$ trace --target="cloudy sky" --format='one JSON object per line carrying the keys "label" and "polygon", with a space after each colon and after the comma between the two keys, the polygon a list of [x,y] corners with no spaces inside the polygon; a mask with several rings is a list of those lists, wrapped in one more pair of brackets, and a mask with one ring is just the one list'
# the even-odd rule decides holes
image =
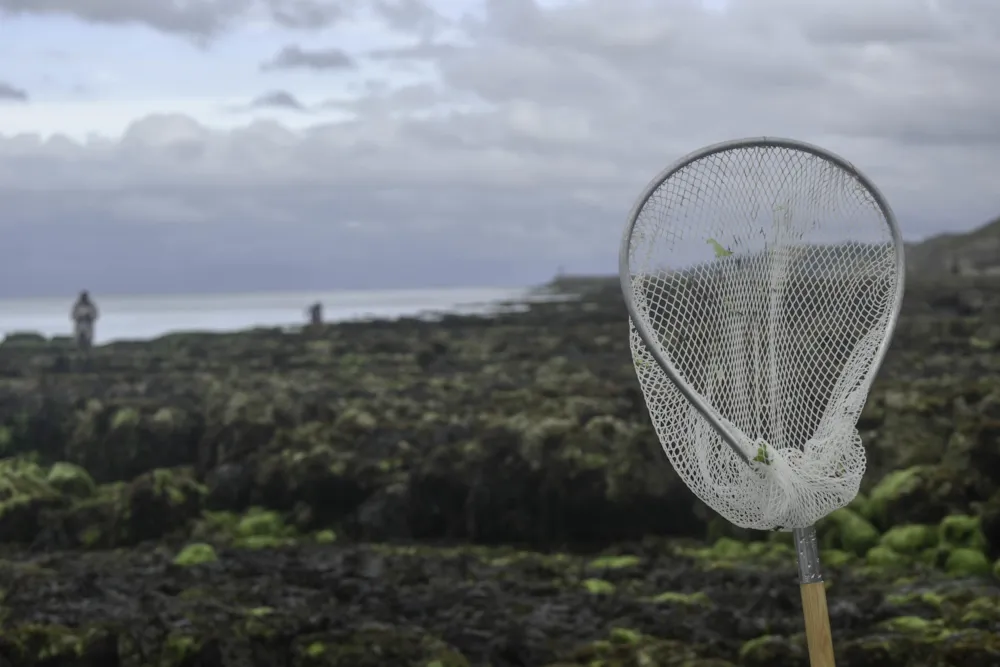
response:
{"label": "cloudy sky", "polygon": [[130,293],[459,285],[521,285],[545,281],[560,267],[573,272],[614,272],[620,232],[633,199],[656,172],[682,154],[716,140],[768,134],[820,143],[853,161],[883,188],[910,239],[973,228],[1000,213],[1000,4],[994,0],[295,0],[0,0],[0,296],[72,294],[84,286],[98,293]]}

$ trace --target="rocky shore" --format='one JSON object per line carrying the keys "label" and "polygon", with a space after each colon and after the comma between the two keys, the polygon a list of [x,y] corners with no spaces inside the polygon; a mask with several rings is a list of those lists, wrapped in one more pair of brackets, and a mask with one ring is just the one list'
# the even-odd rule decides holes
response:
{"label": "rocky shore", "polygon": [[[787,534],[766,535],[735,530],[697,502],[672,471],[652,432],[629,358],[626,318],[615,280],[579,280],[555,286],[579,296],[492,316],[339,324],[303,333],[264,329],[231,334],[177,334],[146,342],[111,344],[80,356],[61,341],[12,335],[0,349],[0,665],[318,666],[771,667],[806,667],[794,561]],[[859,424],[870,455],[862,496],[820,524],[839,667],[989,667],[1000,663],[1000,279],[955,279],[927,284],[911,281],[894,345]]]}

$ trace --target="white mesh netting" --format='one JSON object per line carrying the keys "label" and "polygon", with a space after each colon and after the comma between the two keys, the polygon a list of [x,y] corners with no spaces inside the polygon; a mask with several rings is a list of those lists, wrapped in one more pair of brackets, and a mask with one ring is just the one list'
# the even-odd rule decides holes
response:
{"label": "white mesh netting", "polygon": [[637,312],[682,380],[703,399],[740,443],[749,463],[741,459],[686,399],[652,357],[630,320],[632,357],[655,430],[672,465],[694,494],[725,518],[739,527],[767,530],[790,530],[810,525],[856,497],[865,466],[865,451],[855,426],[877,369],[877,349],[891,332],[900,270],[890,226],[871,192],[849,172],[817,155],[785,147],[745,146],[696,160],[665,180],[641,208],[630,237],[628,262]]}

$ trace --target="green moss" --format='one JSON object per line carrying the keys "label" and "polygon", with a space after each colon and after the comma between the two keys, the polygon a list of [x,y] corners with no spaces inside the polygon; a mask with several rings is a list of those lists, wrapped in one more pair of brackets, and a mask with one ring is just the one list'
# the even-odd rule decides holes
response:
{"label": "green moss", "polygon": [[313,536],[314,541],[318,544],[331,544],[336,542],[337,536],[333,530],[326,529],[324,530],[317,531]]}
{"label": "green moss", "polygon": [[46,476],[46,482],[59,492],[79,498],[86,498],[92,496],[96,490],[95,482],[89,473],[80,466],[65,462],[57,462],[49,470]]}
{"label": "green moss", "polygon": [[86,548],[93,548],[102,542],[104,534],[100,527],[91,525],[92,526],[87,526],[81,530],[78,536],[81,545]]}
{"label": "green moss", "polygon": [[887,506],[902,496],[918,489],[922,481],[922,477],[927,470],[927,466],[915,466],[910,468],[889,472],[872,490],[869,496],[869,519],[884,519]]}
{"label": "green moss", "polygon": [[729,663],[721,661],[703,660],[694,647],[682,642],[652,637],[631,629],[618,627],[610,631],[608,638],[590,642],[546,667],[725,667],[732,667]]}
{"label": "green moss", "polygon": [[616,589],[614,584],[605,580],[593,578],[589,578],[582,582],[583,587],[591,594],[604,595],[615,593]]}
{"label": "green moss", "polygon": [[127,407],[125,408],[119,408],[114,414],[110,423],[110,429],[114,431],[124,429],[136,428],[141,422],[141,415],[136,409]]}
{"label": "green moss", "polygon": [[879,534],[877,529],[859,513],[849,508],[842,508],[833,512],[821,522],[818,528],[823,546],[829,548],[840,549],[861,556],[878,543],[879,539]]}
{"label": "green moss", "polygon": [[288,546],[294,542],[292,538],[287,538],[270,535],[250,535],[252,536],[242,537],[235,541],[234,545],[238,547],[250,550],[273,549]]}
{"label": "green moss", "polygon": [[296,530],[286,524],[281,514],[275,511],[258,508],[252,508],[240,518],[235,527],[234,546],[251,549],[274,548],[294,543],[296,535]]}
{"label": "green moss", "polygon": [[942,620],[930,620],[916,616],[902,616],[889,619],[879,624],[883,629],[904,634],[915,635],[928,640],[934,639],[941,636],[945,629]]}
{"label": "green moss", "polygon": [[904,594],[893,594],[887,595],[885,599],[887,603],[895,606],[924,605],[934,609],[936,611],[940,611],[946,600],[945,596],[933,591],[921,591]]}
{"label": "green moss", "polygon": [[826,549],[821,552],[821,561],[823,565],[832,568],[838,568],[846,565],[855,559],[855,554],[836,549]]}
{"label": "green moss", "polygon": [[35,526],[39,515],[44,508],[62,504],[67,501],[66,497],[50,485],[46,478],[46,471],[34,462],[23,458],[0,459],[0,520],[4,520],[5,540],[9,542],[31,542],[36,536]]}
{"label": "green moss", "polygon": [[632,555],[621,555],[619,556],[609,556],[598,558],[590,562],[588,567],[592,569],[600,569],[613,570],[629,568],[637,565],[642,561],[639,557]]}
{"label": "green moss", "polygon": [[884,534],[880,541],[880,545],[888,548],[897,553],[910,556],[915,556],[926,549],[936,546],[938,538],[937,532],[933,527],[915,524],[894,526]]}
{"label": "green moss", "polygon": [[948,557],[945,566],[946,571],[952,576],[980,576],[989,575],[991,570],[990,562],[984,553],[978,549],[960,548],[952,551]]}
{"label": "green moss", "polygon": [[994,562],[992,570],[994,578],[1000,580],[1000,559],[998,559]]}
{"label": "green moss", "polygon": [[282,516],[278,512],[256,508],[251,508],[236,524],[236,535],[240,537],[275,536],[286,534],[286,526]]}
{"label": "green moss", "polygon": [[748,549],[745,543],[729,538],[721,538],[714,543],[710,551],[710,555],[722,559],[738,559],[746,557]]}
{"label": "green moss", "polygon": [[173,560],[173,564],[178,566],[185,567],[214,562],[218,560],[215,550],[211,545],[203,543],[194,543],[186,546],[181,550]]}
{"label": "green moss", "polygon": [[204,495],[207,491],[204,487],[196,482],[187,475],[189,471],[185,469],[178,471],[167,469],[153,469],[152,473],[154,491],[159,496],[167,499],[170,504],[176,506],[183,505],[188,499],[188,494]]}
{"label": "green moss", "polygon": [[986,541],[981,528],[981,521],[979,517],[967,515],[951,515],[943,519],[938,526],[939,539],[941,543],[953,547],[959,547],[983,550],[987,547]]}
{"label": "green moss", "polygon": [[0,500],[6,500],[18,497],[52,497],[60,495],[48,482],[46,471],[33,461],[23,458],[9,458],[0,460]]}
{"label": "green moss", "polygon": [[657,604],[675,604],[687,606],[708,606],[712,604],[711,600],[704,592],[699,592],[687,594],[667,591],[650,598],[650,601]]}
{"label": "green moss", "polygon": [[57,664],[61,662],[70,662],[78,660],[84,655],[88,641],[88,634],[93,635],[85,630],[70,628],[60,625],[39,624],[31,623],[4,630],[4,639],[13,644],[15,651],[25,662]]}
{"label": "green moss", "polygon": [[881,568],[890,567],[900,567],[906,564],[907,560],[904,556],[885,546],[876,546],[869,550],[865,557],[867,564],[872,566]]}
{"label": "green moss", "polygon": [[162,650],[162,659],[160,664],[164,667],[172,667],[185,664],[197,655],[201,648],[202,644],[202,640],[197,637],[182,633],[173,632],[169,634],[164,642]]}
{"label": "green moss", "polygon": [[799,664],[805,657],[804,643],[801,637],[788,638],[775,635],[765,635],[745,642],[739,652],[739,664],[757,667],[769,667],[773,665],[792,665]]}
{"label": "green moss", "polygon": [[257,607],[247,610],[247,614],[252,617],[261,618],[269,616],[274,613],[274,609],[270,607],[265,606],[261,607]]}
{"label": "green moss", "polygon": [[1000,623],[1000,598],[993,596],[981,596],[969,601],[961,610],[960,622],[964,625],[991,624]]}
{"label": "green moss", "polygon": [[620,627],[616,627],[611,629],[609,636],[611,642],[621,644],[638,644],[642,639],[643,635],[638,631]]}
{"label": "green moss", "polygon": [[[227,543],[239,548],[258,549],[282,547],[295,543],[298,534],[294,527],[287,525],[281,513],[253,506],[243,515],[227,512],[209,511],[203,512],[193,531],[193,536],[200,539]],[[323,543],[331,538],[335,541],[336,535],[331,531],[320,531],[313,536],[316,541]]]}
{"label": "green moss", "polygon": [[441,640],[416,628],[384,626],[373,626],[345,636],[310,635],[299,637],[293,645],[294,658],[292,663],[304,667],[380,667],[397,664],[401,667],[428,667],[433,664],[442,667],[469,667],[469,661],[452,647]]}
{"label": "green moss", "polygon": [[[768,566],[775,563],[788,564],[794,562],[794,553],[790,539],[771,539],[745,542],[727,537],[723,537],[715,541],[709,548],[679,548],[677,554],[695,558],[705,570],[730,569],[737,567]],[[790,535],[788,532],[780,535]]]}

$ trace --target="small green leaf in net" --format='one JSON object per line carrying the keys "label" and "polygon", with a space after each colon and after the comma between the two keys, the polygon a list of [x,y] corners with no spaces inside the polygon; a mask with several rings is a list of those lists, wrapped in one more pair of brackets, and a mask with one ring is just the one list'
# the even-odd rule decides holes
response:
{"label": "small green leaf in net", "polygon": [[708,239],[707,243],[712,245],[716,257],[724,257],[729,256],[733,254],[732,252],[721,245],[717,240],[713,239]]}
{"label": "small green leaf in net", "polygon": [[768,453],[766,444],[762,443],[758,446],[756,455],[752,460],[761,463],[765,465],[770,465],[770,459]]}

